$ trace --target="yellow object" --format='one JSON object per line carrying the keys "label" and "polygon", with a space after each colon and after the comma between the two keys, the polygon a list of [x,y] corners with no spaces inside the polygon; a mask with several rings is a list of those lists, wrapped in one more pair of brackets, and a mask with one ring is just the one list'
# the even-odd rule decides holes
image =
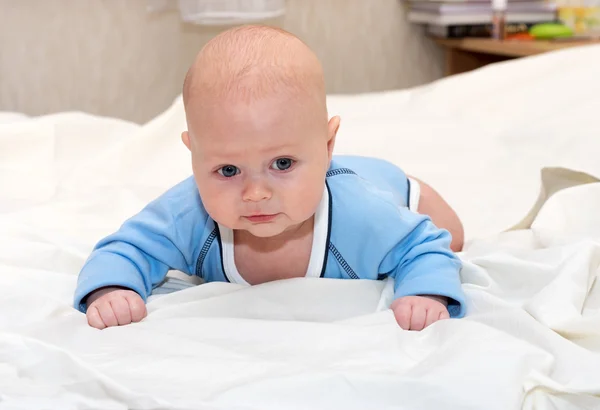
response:
{"label": "yellow object", "polygon": [[564,24],[572,29],[576,35],[587,35],[600,34],[600,7],[588,7],[582,6],[578,7],[568,6],[558,6],[558,19]]}

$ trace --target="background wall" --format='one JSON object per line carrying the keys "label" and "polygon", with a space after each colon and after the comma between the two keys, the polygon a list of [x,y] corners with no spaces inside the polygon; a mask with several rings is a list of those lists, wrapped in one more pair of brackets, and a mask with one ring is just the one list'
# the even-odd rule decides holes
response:
{"label": "background wall", "polygon": [[[77,110],[142,122],[146,121],[165,109],[179,93],[185,72],[197,52],[219,30],[182,24],[176,11],[150,15],[146,11],[146,0],[0,0],[0,110],[24,112],[33,115],[70,110]],[[403,6],[399,0],[289,0],[286,17],[268,23],[278,25],[298,35],[313,48],[323,62],[329,93],[351,93],[411,87],[442,77],[442,52],[422,34],[421,29],[405,21]]]}

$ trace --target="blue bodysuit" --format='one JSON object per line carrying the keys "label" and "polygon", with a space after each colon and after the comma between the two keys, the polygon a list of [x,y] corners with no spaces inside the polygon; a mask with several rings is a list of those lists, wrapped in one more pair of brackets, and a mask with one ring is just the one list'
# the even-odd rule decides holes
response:
{"label": "blue bodysuit", "polygon": [[[428,217],[409,210],[416,186],[399,168],[387,162],[373,158],[346,156],[334,156],[327,174],[324,194],[315,215],[312,250],[306,276],[342,279],[363,279],[380,280],[390,276],[394,278],[395,298],[412,295],[436,295],[449,297],[448,309],[451,317],[464,317],[464,298],[459,275],[461,262],[450,249],[451,236],[447,231],[436,228]],[[85,298],[91,292],[105,286],[120,286],[134,290],[146,301],[154,288],[164,280],[169,270],[178,270],[187,274],[201,276],[206,282],[219,281],[247,284],[235,266],[233,239],[233,231],[216,223],[205,210],[193,178],[190,177],[169,190],[123,224],[118,231],[101,240],[96,246],[80,272],[74,300],[75,308],[86,312]]]}

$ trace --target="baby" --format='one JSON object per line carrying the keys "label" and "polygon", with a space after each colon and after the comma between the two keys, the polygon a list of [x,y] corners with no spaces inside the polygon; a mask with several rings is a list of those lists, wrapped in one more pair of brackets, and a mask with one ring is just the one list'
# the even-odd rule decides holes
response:
{"label": "baby", "polygon": [[[451,231],[458,232],[458,249],[463,238],[458,219],[442,199],[428,193],[436,192],[408,177],[398,168],[381,160],[359,157],[332,156],[340,118],[328,118],[323,71],[317,58],[303,42],[283,30],[261,26],[247,26],[231,29],[215,37],[204,47],[186,76],[183,93],[188,130],[182,133],[183,142],[191,152],[193,176],[176,185],[123,224],[119,230],[99,242],[81,270],[75,294],[75,307],[87,314],[88,324],[99,329],[141,321],[146,315],[145,301],[155,287],[162,283],[170,269],[201,277],[206,281],[224,281],[249,285],[296,277],[380,280],[393,277],[395,293],[391,308],[400,327],[418,331],[441,319],[464,316],[464,298],[459,277],[460,261],[451,250]],[[422,210],[429,209],[446,229],[438,229]]]}

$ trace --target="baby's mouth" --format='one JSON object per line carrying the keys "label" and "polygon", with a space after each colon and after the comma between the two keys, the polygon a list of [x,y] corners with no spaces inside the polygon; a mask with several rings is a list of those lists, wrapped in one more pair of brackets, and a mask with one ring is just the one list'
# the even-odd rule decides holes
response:
{"label": "baby's mouth", "polygon": [[252,214],[254,215],[244,216],[244,218],[253,223],[266,223],[270,222],[275,219],[278,215],[279,214]]}

